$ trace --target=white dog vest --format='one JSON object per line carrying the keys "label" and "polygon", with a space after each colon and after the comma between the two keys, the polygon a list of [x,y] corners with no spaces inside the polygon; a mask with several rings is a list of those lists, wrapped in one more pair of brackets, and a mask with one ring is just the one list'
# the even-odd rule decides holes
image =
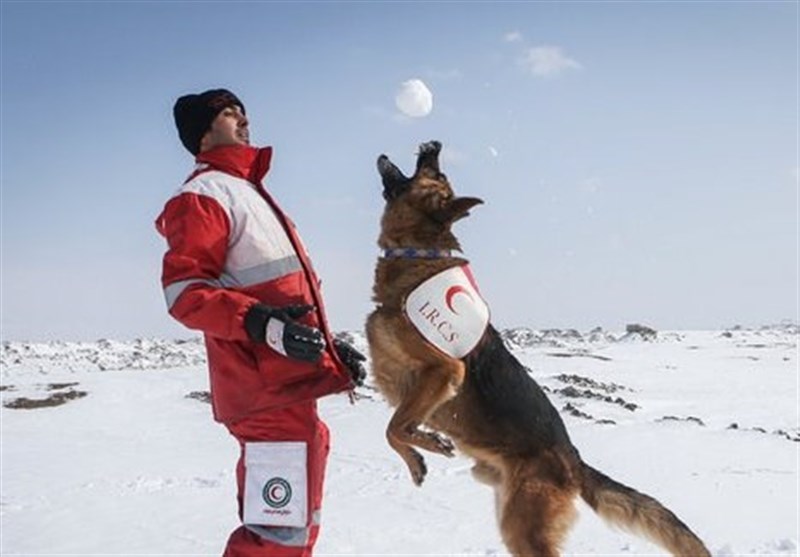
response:
{"label": "white dog vest", "polygon": [[429,278],[414,289],[405,300],[404,310],[409,320],[426,340],[447,355],[456,358],[462,358],[472,351],[481,339],[489,323],[489,308],[479,293],[475,282],[468,265],[448,269]]}

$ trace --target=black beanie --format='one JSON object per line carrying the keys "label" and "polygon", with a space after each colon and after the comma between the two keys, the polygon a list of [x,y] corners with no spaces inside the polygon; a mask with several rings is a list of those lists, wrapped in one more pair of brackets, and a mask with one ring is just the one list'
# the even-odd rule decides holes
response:
{"label": "black beanie", "polygon": [[237,104],[245,114],[245,108],[241,101],[231,92],[225,89],[212,89],[199,94],[191,94],[180,97],[176,102],[173,109],[174,117],[181,141],[188,151],[194,155],[199,154],[201,139],[210,128],[212,122],[223,109]]}

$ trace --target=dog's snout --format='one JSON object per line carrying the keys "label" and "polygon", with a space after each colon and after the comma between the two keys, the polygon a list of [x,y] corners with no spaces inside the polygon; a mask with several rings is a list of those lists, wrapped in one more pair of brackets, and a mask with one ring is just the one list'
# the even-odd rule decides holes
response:
{"label": "dog's snout", "polygon": [[441,142],[434,140],[428,142],[420,144],[419,149],[419,155],[428,154],[434,154],[438,155],[441,150],[442,145]]}
{"label": "dog's snout", "polygon": [[420,144],[419,149],[416,173],[418,174],[423,168],[429,168],[439,173],[439,163],[438,158],[442,146],[440,142],[435,140]]}

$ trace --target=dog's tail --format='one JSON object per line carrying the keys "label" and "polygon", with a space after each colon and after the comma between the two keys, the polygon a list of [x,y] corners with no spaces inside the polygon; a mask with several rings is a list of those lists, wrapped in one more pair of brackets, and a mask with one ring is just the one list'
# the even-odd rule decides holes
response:
{"label": "dog's tail", "polygon": [[701,540],[673,513],[652,497],[641,493],[614,480],[582,462],[581,497],[603,519],[614,525],[645,537],[666,549],[676,556],[710,557],[710,553]]}

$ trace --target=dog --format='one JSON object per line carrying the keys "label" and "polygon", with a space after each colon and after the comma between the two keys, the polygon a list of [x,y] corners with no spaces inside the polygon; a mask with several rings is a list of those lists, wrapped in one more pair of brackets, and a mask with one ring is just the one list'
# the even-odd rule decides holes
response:
{"label": "dog", "polygon": [[[366,331],[375,385],[395,410],[386,430],[387,443],[404,459],[414,483],[421,486],[427,471],[420,449],[452,457],[456,450],[474,459],[473,477],[494,488],[498,523],[503,542],[514,556],[559,556],[559,549],[576,517],[575,500],[578,495],[607,522],[648,538],[677,556],[711,556],[701,540],[672,512],[654,499],[612,479],[585,463],[572,443],[560,415],[540,387],[505,346],[497,331],[492,327],[473,282],[452,227],[483,200],[472,197],[457,197],[439,165],[440,143],[433,141],[420,144],[414,176],[408,178],[383,154],[377,160],[386,202],[377,245],[385,251],[376,264],[373,297],[376,307],[366,320]],[[452,322],[460,313],[474,315],[459,327]],[[445,279],[446,290],[432,284]],[[448,343],[461,345],[451,350]]]}

